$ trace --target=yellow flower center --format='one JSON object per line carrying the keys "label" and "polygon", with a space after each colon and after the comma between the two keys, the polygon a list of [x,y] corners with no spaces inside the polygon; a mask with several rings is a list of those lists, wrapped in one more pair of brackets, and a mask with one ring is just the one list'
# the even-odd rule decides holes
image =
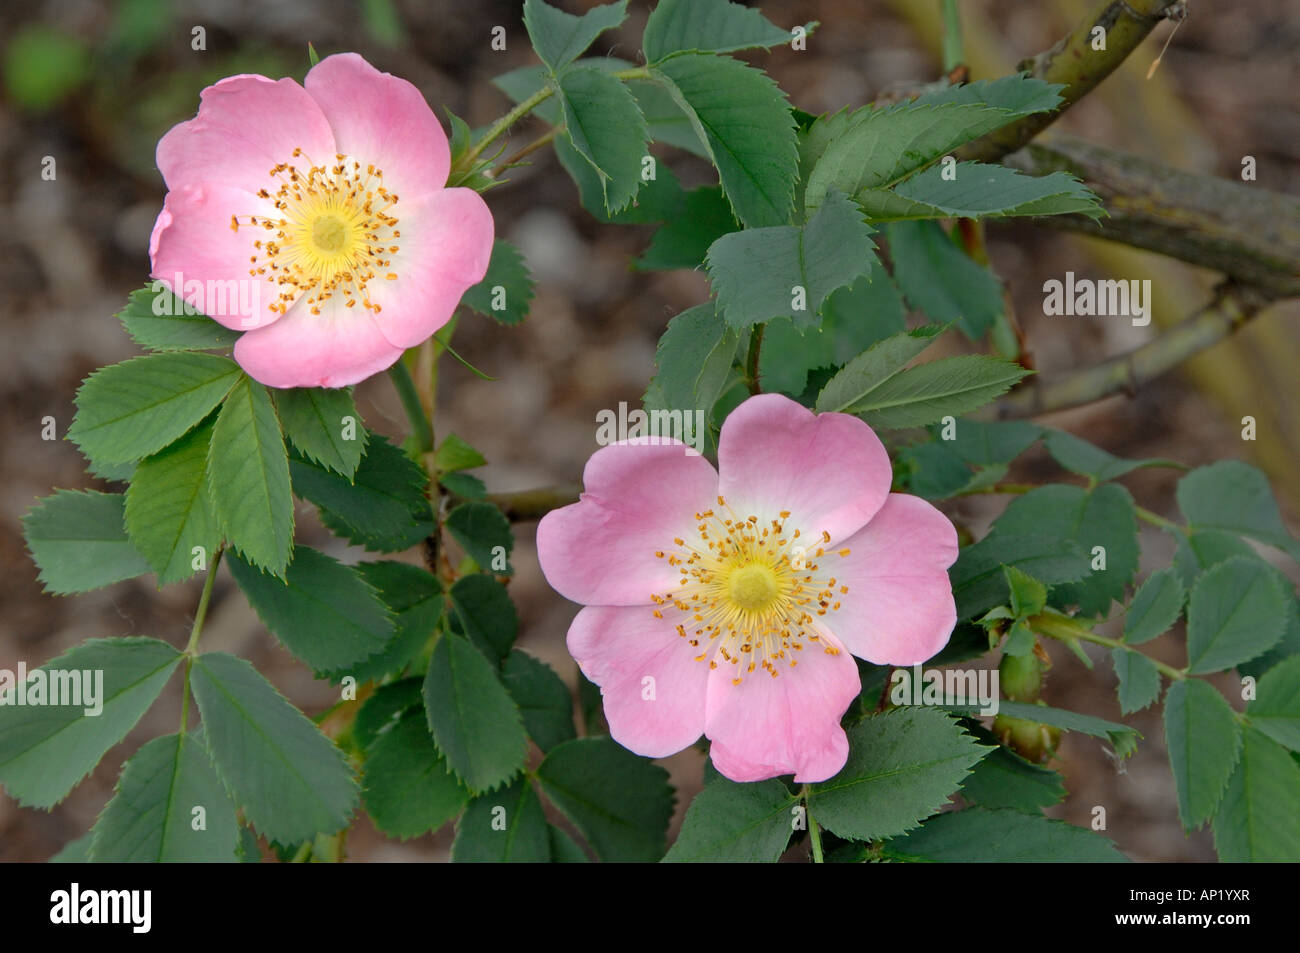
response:
{"label": "yellow flower center", "polygon": [[721,661],[734,667],[733,684],[761,668],[777,678],[780,666],[796,667],[798,653],[814,642],[831,655],[840,651],[821,634],[818,620],[841,607],[840,597],[850,589],[823,571],[819,561],[830,556],[849,556],[847,547],[828,554],[829,534],[823,531],[810,545],[799,529],[787,530],[788,511],[764,524],[755,516],[739,517],[729,509],[724,498],[718,496],[718,509],[695,514],[696,528],[690,539],[674,538],[675,550],[654,553],[680,572],[679,589],[651,596],[656,618],[664,618],[664,609],[670,607],[687,615],[676,632],[700,653],[694,657],[716,669]]}
{"label": "yellow flower center", "polygon": [[[276,190],[263,188],[256,194],[272,202],[278,215],[231,215],[231,229],[237,232],[241,226],[256,226],[269,234],[252,242],[249,275],[269,277],[280,289],[269,308],[282,314],[304,293],[313,313],[320,314],[321,304],[338,294],[350,309],[360,301],[364,308],[378,312],[382,308],[371,300],[367,285],[381,275],[387,280],[396,280],[398,275],[388,270],[399,245],[398,219],[389,213],[399,199],[383,185],[383,171],[338,153],[333,166],[310,164],[305,168],[284,162],[269,170]],[[302,150],[294,149],[293,158],[303,156]]]}

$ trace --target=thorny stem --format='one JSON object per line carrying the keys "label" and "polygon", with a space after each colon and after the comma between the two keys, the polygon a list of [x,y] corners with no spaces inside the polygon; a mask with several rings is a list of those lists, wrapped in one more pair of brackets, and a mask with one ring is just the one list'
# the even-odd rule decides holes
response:
{"label": "thorny stem", "polygon": [[188,642],[184,651],[185,659],[184,681],[179,733],[183,736],[187,730],[188,715],[190,702],[190,680],[192,664],[197,654],[197,646],[205,620],[218,569],[223,552],[222,548],[218,546],[211,561],[200,597]]}
{"label": "thorny stem", "polygon": [[412,433],[417,439],[420,452],[427,453],[433,450],[434,436],[430,420],[426,414],[411,374],[404,361],[400,360],[389,369],[389,375],[392,380],[410,424]]}

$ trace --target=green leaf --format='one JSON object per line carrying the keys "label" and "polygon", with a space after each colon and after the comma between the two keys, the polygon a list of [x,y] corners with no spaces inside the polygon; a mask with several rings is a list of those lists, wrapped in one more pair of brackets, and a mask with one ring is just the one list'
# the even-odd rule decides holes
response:
{"label": "green leaf", "polygon": [[363,425],[354,403],[351,388],[296,388],[274,390],[275,404],[285,435],[298,451],[315,462],[349,479],[353,477],[363,456],[368,432]]}
{"label": "green leaf", "polygon": [[157,575],[160,585],[188,578],[196,572],[194,547],[202,549],[202,565],[207,566],[221,540],[221,533],[206,487],[206,473],[213,428],[212,423],[203,423],[168,447],[141,462],[137,468],[126,493],[125,524],[129,538]]}
{"label": "green leaf", "polygon": [[554,825],[548,824],[548,832],[553,863],[589,863],[590,861],[587,855],[568,833]]}
{"label": "green leaf", "polygon": [[1271,668],[1259,679],[1255,698],[1248,704],[1247,713],[1249,724],[1275,741],[1294,751],[1300,752],[1300,656],[1293,656]]}
{"label": "green leaf", "polygon": [[402,671],[419,655],[435,631],[442,614],[444,601],[441,586],[436,577],[421,567],[395,561],[379,561],[359,564],[354,567],[364,581],[377,592],[393,617],[396,632],[382,650],[354,667],[351,672],[359,683]]}
{"label": "green leaf", "polygon": [[520,324],[528,314],[530,303],[534,295],[534,282],[520,252],[513,244],[498,238],[494,243],[487,272],[481,281],[466,291],[462,298],[462,304],[479,314],[493,319],[506,327]]}
{"label": "green leaf", "polygon": [[439,474],[438,482],[451,494],[462,499],[473,500],[480,500],[486,498],[486,488],[482,480],[472,475],[461,472]]}
{"label": "green leaf", "polygon": [[1118,681],[1118,695],[1122,713],[1129,714],[1147,707],[1156,701],[1159,696],[1161,684],[1160,675],[1154,663],[1144,654],[1125,648],[1115,648],[1110,652]]}
{"label": "green leaf", "polygon": [[1078,544],[1070,540],[1061,540],[1047,535],[999,533],[994,532],[979,542],[961,549],[957,560],[949,571],[954,590],[959,618],[971,618],[1007,601],[1009,596],[1002,565],[1012,565],[1051,586],[1079,579],[1089,572],[1089,562]]}
{"label": "green leaf", "polygon": [[507,560],[514,544],[509,522],[499,508],[487,502],[466,502],[450,510],[444,522],[444,527],[483,570],[506,576],[514,571]]}
{"label": "green leaf", "polygon": [[77,412],[67,436],[95,463],[125,463],[150,455],[167,446],[200,422],[231,390],[241,376],[238,365],[224,357],[199,353],[176,352],[143,356],[97,370],[86,379],[77,393]]}
{"label": "green leaf", "polygon": [[65,845],[57,854],[50,858],[49,863],[72,863],[81,864],[90,863],[90,850],[93,838],[93,832],[89,832]]}
{"label": "green leaf", "polygon": [[124,495],[85,491],[60,490],[39,500],[22,519],[24,538],[40,571],[39,578],[48,593],[65,594],[87,591],[149,572],[149,564],[128,539],[124,523],[125,499]]}
{"label": "green leaf", "polygon": [[223,405],[214,427],[207,465],[209,490],[219,522],[230,545],[255,564],[282,577],[291,554],[294,522],[294,513],[287,456],[279,423],[265,386],[242,376]]}
{"label": "green leaf", "polygon": [[775,863],[786,849],[793,829],[795,816],[792,812],[799,800],[778,779],[742,784],[719,778],[706,786],[692,801],[677,839],[662,861],[670,863],[694,862],[715,863]]}
{"label": "green leaf", "polygon": [[553,71],[558,72],[584,52],[601,33],[619,26],[626,17],[626,0],[594,7],[582,16],[575,16],[539,0],[525,0],[523,10],[524,23],[535,50],[542,61]]}
{"label": "green leaf", "polygon": [[1058,772],[1027,760],[1008,748],[997,743],[996,738],[979,726],[967,728],[984,742],[995,747],[976,764],[962,784],[960,792],[965,799],[985,808],[1010,808],[1031,814],[1063,800],[1066,794],[1064,780]]}
{"label": "green leaf", "polygon": [[[409,677],[379,686],[358,711],[353,723],[353,739],[360,750],[365,751],[372,747],[377,739],[395,726],[406,713],[417,708],[423,711],[422,687],[423,681],[422,677]],[[421,724],[421,732],[428,736],[427,726]]]}
{"label": "green leaf", "polygon": [[734,362],[740,337],[725,324],[716,312],[714,304],[710,302],[686,310],[671,319],[656,349],[657,382],[663,399],[663,408],[683,411],[700,410],[708,414],[719,396]]}
{"label": "green leaf", "polygon": [[[121,741],[153,703],[182,657],[168,644],[148,637],[88,640],[29,674],[25,688],[6,672],[0,679],[0,752],[0,784],[23,806],[49,808],[59,802],[93,769],[108,750]],[[57,696],[66,704],[49,704]],[[98,709],[98,715],[87,715],[85,711]]]}
{"label": "green leaf", "polygon": [[510,652],[518,631],[518,615],[505,588],[488,575],[472,574],[457,579],[448,593],[463,631],[489,660],[500,661]]}
{"label": "green leaf", "polygon": [[1058,820],[1011,810],[989,810],[977,807],[938,815],[907,835],[892,839],[883,845],[883,853],[887,858],[917,862],[1073,863],[1126,862],[1125,858],[1108,838]]}
{"label": "green leaf", "polygon": [[[1135,753],[1139,733],[1129,726],[1075,712],[1053,708],[1044,705],[1003,700],[999,704],[999,714],[1056,727],[1066,731],[1074,731],[1111,742],[1116,755],[1123,758]],[[949,709],[972,717],[980,710],[978,705],[947,705]]]}
{"label": "green leaf", "polygon": [[485,657],[465,639],[452,634],[444,634],[435,647],[423,687],[423,692],[429,727],[436,742],[454,771],[471,791],[478,793],[493,790],[523,769],[527,740],[519,710]]}
{"label": "green leaf", "polygon": [[1195,529],[1219,529],[1241,534],[1283,550],[1295,559],[1300,559],[1300,544],[1286,529],[1266,477],[1258,469],[1239,461],[1227,460],[1194,470],[1179,481],[1176,496],[1182,512]]}
{"label": "green leaf", "polygon": [[869,273],[875,257],[870,236],[872,229],[864,223],[860,209],[841,194],[831,196],[806,225],[747,229],[721,236],[709,249],[706,262],[720,311],[730,327],[740,329],[778,317],[788,317],[802,325],[813,324],[824,300],[834,291]]}
{"label": "green leaf", "polygon": [[931,222],[900,222],[889,225],[886,230],[895,277],[909,303],[935,321],[945,323],[956,322],[972,340],[979,340],[992,326],[1005,307],[1002,284],[988,268],[976,262],[956,245],[938,224]]}
{"label": "green leaf", "polygon": [[[1053,484],[1037,488],[1013,500],[996,522],[994,533],[1015,535],[1038,534],[1075,542],[1088,558],[1090,574],[1080,582],[1061,585],[1053,590],[1050,601],[1057,606],[1078,605],[1082,615],[1095,616],[1107,612],[1113,599],[1122,601],[1125,590],[1136,572],[1139,554],[1135,510],[1131,495],[1123,486],[1106,484],[1087,490],[1081,487]],[[1102,554],[1095,551],[1098,546],[1104,550],[1105,568],[1092,569]]]}
{"label": "green leaf", "polygon": [[849,362],[823,388],[818,397],[816,407],[819,412],[842,411],[863,401],[869,400],[872,394],[901,372],[906,365],[932,344],[942,329],[936,326],[929,326],[908,332],[899,333],[878,342]]}
{"label": "green leaf", "polygon": [[673,807],[673,795],[666,770],[628,751],[607,737],[573,739],[552,749],[536,771],[536,778],[551,801],[579,830],[600,859],[609,862],[656,862],[664,855],[666,831]]}
{"label": "green leaf", "polygon": [[565,71],[559,80],[558,86],[566,135],[576,151],[589,163],[598,176],[606,210],[612,213],[624,209],[637,193],[642,183],[642,159],[648,155],[649,133],[634,96],[622,82],[604,71],[586,68],[574,68]]}
{"label": "green leaf", "polygon": [[1021,421],[999,422],[987,422],[970,419],[963,419],[956,423],[953,433],[953,439],[944,441],[964,462],[986,466],[1011,462],[1023,452],[1041,436],[1043,430],[1036,425]]}
{"label": "green leaf", "polygon": [[1179,815],[1185,830],[1195,829],[1212,817],[1223,795],[1241,750],[1242,734],[1234,713],[1221,694],[1206,682],[1195,679],[1186,679],[1173,682],[1166,695],[1164,707],[1165,737],[1177,793]]}
{"label": "green leaf", "polygon": [[932,87],[923,92],[913,101],[913,105],[977,104],[1006,110],[1016,117],[1053,110],[1062,100],[1060,93],[1064,88],[1061,84],[1048,83],[1023,72],[994,79],[941,87]]}
{"label": "green leaf", "polygon": [[1064,431],[1048,429],[1044,431],[1044,442],[1049,452],[1061,466],[1072,472],[1089,476],[1099,481],[1113,480],[1138,468],[1151,467],[1177,467],[1182,466],[1171,460],[1155,459],[1126,460],[1116,456]]}
{"label": "green leaf", "polygon": [[1258,656],[1278,642],[1284,634],[1291,605],[1274,572],[1262,561],[1246,557],[1235,557],[1205,572],[1192,588],[1187,611],[1187,643],[1190,675],[1220,671]]}
{"label": "green leaf", "polygon": [[445,472],[476,468],[485,465],[487,461],[478,450],[452,432],[445,437],[435,451],[434,463],[439,470]]}
{"label": "green leaf", "polygon": [[472,801],[457,825],[456,835],[451,852],[451,861],[459,863],[548,863],[552,855],[549,830],[540,800],[527,779],[519,779],[509,787],[495,793],[481,796]]}
{"label": "green leaf", "polygon": [[250,823],[267,838],[283,844],[299,843],[321,833],[332,833],[346,827],[357,800],[357,783],[343,753],[246,661],[224,653],[207,653],[194,660],[190,681],[203,721],[205,734],[214,765]]}
{"label": "green leaf", "polygon": [[1007,581],[1010,594],[1010,606],[1016,618],[1023,618],[1041,613],[1046,604],[1047,588],[1043,583],[1022,570],[1012,566],[1003,566],[1003,571]]}
{"label": "green leaf", "polygon": [[351,674],[350,669],[383,650],[395,633],[394,621],[374,588],[355,570],[312,548],[296,545],[284,581],[268,575],[233,554],[228,565],[232,575],[263,623],[290,652],[320,673]]}
{"label": "green leaf", "polygon": [[[173,734],[149,741],[124,765],[114,796],[94,825],[91,855],[96,863],[165,862],[235,862],[241,835],[235,809],[213,768],[209,756],[198,736]],[[200,815],[204,825],[197,831],[193,825]]]}
{"label": "green leaf", "polygon": [[503,681],[519,709],[529,736],[543,752],[576,737],[573,718],[573,700],[568,688],[550,666],[529,654],[515,648],[504,661],[502,676]]}
{"label": "green leaf", "polygon": [[1180,615],[1186,596],[1183,586],[1175,570],[1171,567],[1151,574],[1134,595],[1125,616],[1124,641],[1131,645],[1143,644],[1162,634],[1172,627]]}
{"label": "green leaf", "polygon": [[900,428],[923,426],[940,421],[945,416],[960,416],[978,409],[996,398],[1029,373],[1017,364],[984,355],[963,355],[931,361],[903,371],[872,390],[868,395],[847,409],[875,427]]}
{"label": "green leaf", "polygon": [[1055,172],[1042,176],[1027,175],[1005,166],[962,161],[954,166],[933,166],[901,182],[893,189],[864,189],[855,196],[871,220],[884,221],[965,217],[973,219],[1019,216],[1037,216],[1078,213],[1097,221],[1102,212],[1097,196],[1077,178],[1067,172]]}
{"label": "green leaf", "polygon": [[987,754],[989,749],[976,743],[951,717],[936,708],[898,708],[865,718],[849,729],[849,756],[844,768],[830,780],[812,785],[808,809],[817,822],[845,839],[872,840],[905,832],[947,802],[975,763]]}
{"label": "green leaf", "polygon": [[873,269],[870,276],[857,279],[852,285],[837,290],[827,297],[821,306],[821,320],[819,326],[800,329],[790,320],[776,319],[766,325],[760,357],[759,374],[764,390],[782,392],[804,401],[810,375],[813,379],[813,398],[822,385],[819,374],[827,378],[837,369],[877,343],[905,330],[903,301],[884,269]]}
{"label": "green leaf", "polygon": [[651,13],[646,23],[642,42],[647,61],[655,63],[674,53],[685,51],[722,53],[752,48],[769,48],[790,43],[793,32],[777,28],[757,10],[724,0],[661,0]]}
{"label": "green leaf", "polygon": [[143,288],[131,292],[126,306],[117,316],[132,339],[142,347],[155,351],[230,349],[239,337],[239,333],[223,326],[195,309],[176,296],[158,280]]}
{"label": "green leaf", "polygon": [[739,227],[727,199],[718,186],[704,186],[685,193],[683,210],[655,232],[644,254],[632,264],[639,270],[696,269],[702,264],[711,245],[723,235],[737,231]]}
{"label": "green leaf", "polygon": [[749,228],[787,224],[792,212],[797,165],[795,126],[783,91],[766,74],[727,56],[684,54],[669,58],[654,70],[656,77],[666,82],[670,93],[688,117],[719,172],[721,184],[739,220]]}
{"label": "green leaf", "polygon": [[1213,821],[1215,845],[1221,862],[1279,862],[1294,863],[1300,860],[1300,813],[1295,810],[1296,791],[1300,790],[1300,766],[1293,757],[1258,730],[1248,726],[1244,732],[1241,755],[1224,793]]}
{"label": "green leaf", "polygon": [[306,460],[295,457],[290,462],[294,493],[320,507],[322,520],[332,531],[353,543],[372,551],[395,552],[408,549],[432,533],[434,526],[424,490],[427,479],[422,469],[397,447],[381,436],[372,434],[352,482]]}
{"label": "green leaf", "polygon": [[[956,147],[1021,117],[1051,107],[1044,104],[1055,95],[1046,95],[1043,86],[1024,86],[1038,81],[1016,78],[1013,84],[1004,82],[1002,86],[971,84],[946,90],[938,95],[882,109],[867,107],[845,116],[829,130],[832,134],[806,179],[805,203],[811,209],[817,207],[832,187],[852,196],[863,190],[887,188],[953,151]],[[984,100],[983,95],[993,95],[993,100]]]}
{"label": "green leaf", "polygon": [[469,800],[471,794],[454,776],[431,738],[422,711],[408,711],[388,730],[375,739],[365,762],[365,808],[377,827],[388,835],[404,839],[415,837],[440,827],[455,816]]}

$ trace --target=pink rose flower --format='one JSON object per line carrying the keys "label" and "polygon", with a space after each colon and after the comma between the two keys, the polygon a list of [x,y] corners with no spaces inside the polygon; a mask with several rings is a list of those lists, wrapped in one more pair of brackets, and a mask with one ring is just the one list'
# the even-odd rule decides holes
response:
{"label": "pink rose flower", "polygon": [[463,293],[485,275],[493,242],[493,218],[481,197],[469,188],[444,188],[451,163],[448,139],[427,103],[411,83],[375,69],[356,53],[328,56],[308,72],[304,84],[247,74],[228,77],[203,91],[197,117],[174,126],[158,144],[156,160],[169,190],[149,242],[153,277],[224,326],[246,332],[235,342],[234,357],[250,376],[272,387],[347,386],[391,366],[406,348],[422,342],[449,320]]}
{"label": "pink rose flower", "polygon": [[654,445],[615,444],[596,451],[586,466],[581,501],[545,515],[536,537],[542,570],[554,589],[583,606],[568,631],[568,648],[588,678],[600,686],[612,736],[643,757],[667,757],[707,735],[715,767],[733,781],[757,781],[793,772],[798,783],[826,780],[843,768],[849,749],[840,719],[861,688],[852,654],[874,663],[906,666],[926,661],[945,645],[957,621],[948,572],[958,553],[957,532],[945,515],[919,497],[891,492],[891,465],[883,445],[867,423],[842,413],[814,413],[782,395],[750,397],[729,416],[721,429],[717,469],[678,443]]}

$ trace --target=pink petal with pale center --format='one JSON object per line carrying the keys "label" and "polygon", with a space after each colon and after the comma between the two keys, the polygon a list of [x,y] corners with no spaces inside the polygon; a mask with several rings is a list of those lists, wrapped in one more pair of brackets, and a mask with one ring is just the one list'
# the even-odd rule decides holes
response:
{"label": "pink petal with pale center", "polygon": [[587,607],[580,611],[568,631],[567,647],[587,677],[601,687],[605,711],[612,737],[629,750],[647,757],[664,757],[686,748],[703,733],[709,668],[707,662],[693,661],[698,649],[692,649],[676,630],[671,619],[656,619],[648,606],[629,607]]}
{"label": "pink petal with pale center", "polygon": [[824,621],[851,653],[873,663],[905,666],[921,663],[936,654],[946,644],[956,622],[955,604],[947,569],[958,558],[958,537],[951,521],[928,502],[912,495],[894,493],[865,527],[843,543],[851,553],[835,564],[835,575],[850,591],[842,597],[840,609],[828,615]]}
{"label": "pink petal with pale center", "polygon": [[494,225],[491,213],[481,196],[469,188],[443,189],[413,203],[404,199],[392,210],[399,217],[400,247],[386,272],[397,276],[389,281],[381,274],[367,286],[371,301],[381,307],[375,320],[389,342],[398,347],[409,347],[421,343],[449,321],[466,289],[482,280],[487,271],[494,240]]}
{"label": "pink petal with pale center", "polygon": [[717,491],[717,473],[703,457],[688,452],[683,443],[655,445],[616,444],[602,448],[590,457],[584,472],[584,491],[577,503],[549,512],[541,521],[536,535],[540,565],[549,584],[568,599],[586,605],[623,606],[649,606],[652,594],[661,595],[679,586],[680,574],[654,553],[672,549],[673,537],[685,537],[695,529],[694,514],[713,506]]}
{"label": "pink petal with pale center", "polygon": [[711,741],[710,757],[718,771],[735,782],[756,781],[793,773],[798,784],[822,781],[838,773],[847,759],[848,741],[839,721],[861,688],[853,656],[841,649],[834,655],[824,650],[828,646],[839,648],[832,638],[823,633],[817,641],[804,641],[802,650],[790,654],[798,663],[793,669],[780,662],[776,678],[761,669],[745,675],[739,685],[732,683],[738,668],[718,657],[718,667],[710,672],[705,733]]}
{"label": "pink petal with pale center", "polygon": [[305,88],[327,118],[337,144],[337,151],[382,169],[384,185],[404,200],[416,200],[445,186],[451,161],[448,139],[432,110],[416,87],[404,79],[379,71],[356,53],[341,53],[324,58],[306,74]]}
{"label": "pink petal with pale center", "polygon": [[268,308],[279,294],[277,286],[263,276],[250,276],[249,256],[255,251],[251,243],[263,230],[248,226],[236,232],[229,227],[232,208],[261,215],[270,204],[242,190],[227,185],[209,184],[173,188],[166,196],[164,207],[156,222],[150,242],[151,277],[162,281],[175,293],[217,322],[233,330],[246,330],[269,325],[281,317],[279,313]]}
{"label": "pink petal with pale center", "polygon": [[721,428],[718,453],[720,477],[719,491],[733,512],[743,518],[755,514],[763,524],[782,511],[791,512],[790,527],[798,527],[806,540],[826,532],[834,543],[859,530],[882,505],[891,485],[892,471],[888,456],[878,437],[866,423],[848,415],[835,413],[816,415],[795,401],[776,393],[750,397],[730,414]]}
{"label": "pink petal with pale center", "polygon": [[[159,142],[155,159],[168,187],[224,185],[255,193],[263,187],[274,193],[281,180],[271,176],[270,169],[282,162],[307,163],[291,158],[295,148],[300,148],[317,163],[331,162],[336,151],[335,139],[324,113],[307,91],[291,78],[272,80],[264,76],[245,74],[226,78],[203,90],[197,118],[175,125]],[[247,198],[238,206],[228,210],[226,216],[251,212]]]}
{"label": "pink petal with pale center", "polygon": [[246,372],[261,383],[276,388],[309,387],[344,387],[358,382],[391,366],[404,352],[386,341],[372,313],[359,306],[347,308],[341,295],[336,295],[320,304],[321,314],[312,314],[307,300],[301,299],[273,324],[244,334],[235,343],[233,356]]}

